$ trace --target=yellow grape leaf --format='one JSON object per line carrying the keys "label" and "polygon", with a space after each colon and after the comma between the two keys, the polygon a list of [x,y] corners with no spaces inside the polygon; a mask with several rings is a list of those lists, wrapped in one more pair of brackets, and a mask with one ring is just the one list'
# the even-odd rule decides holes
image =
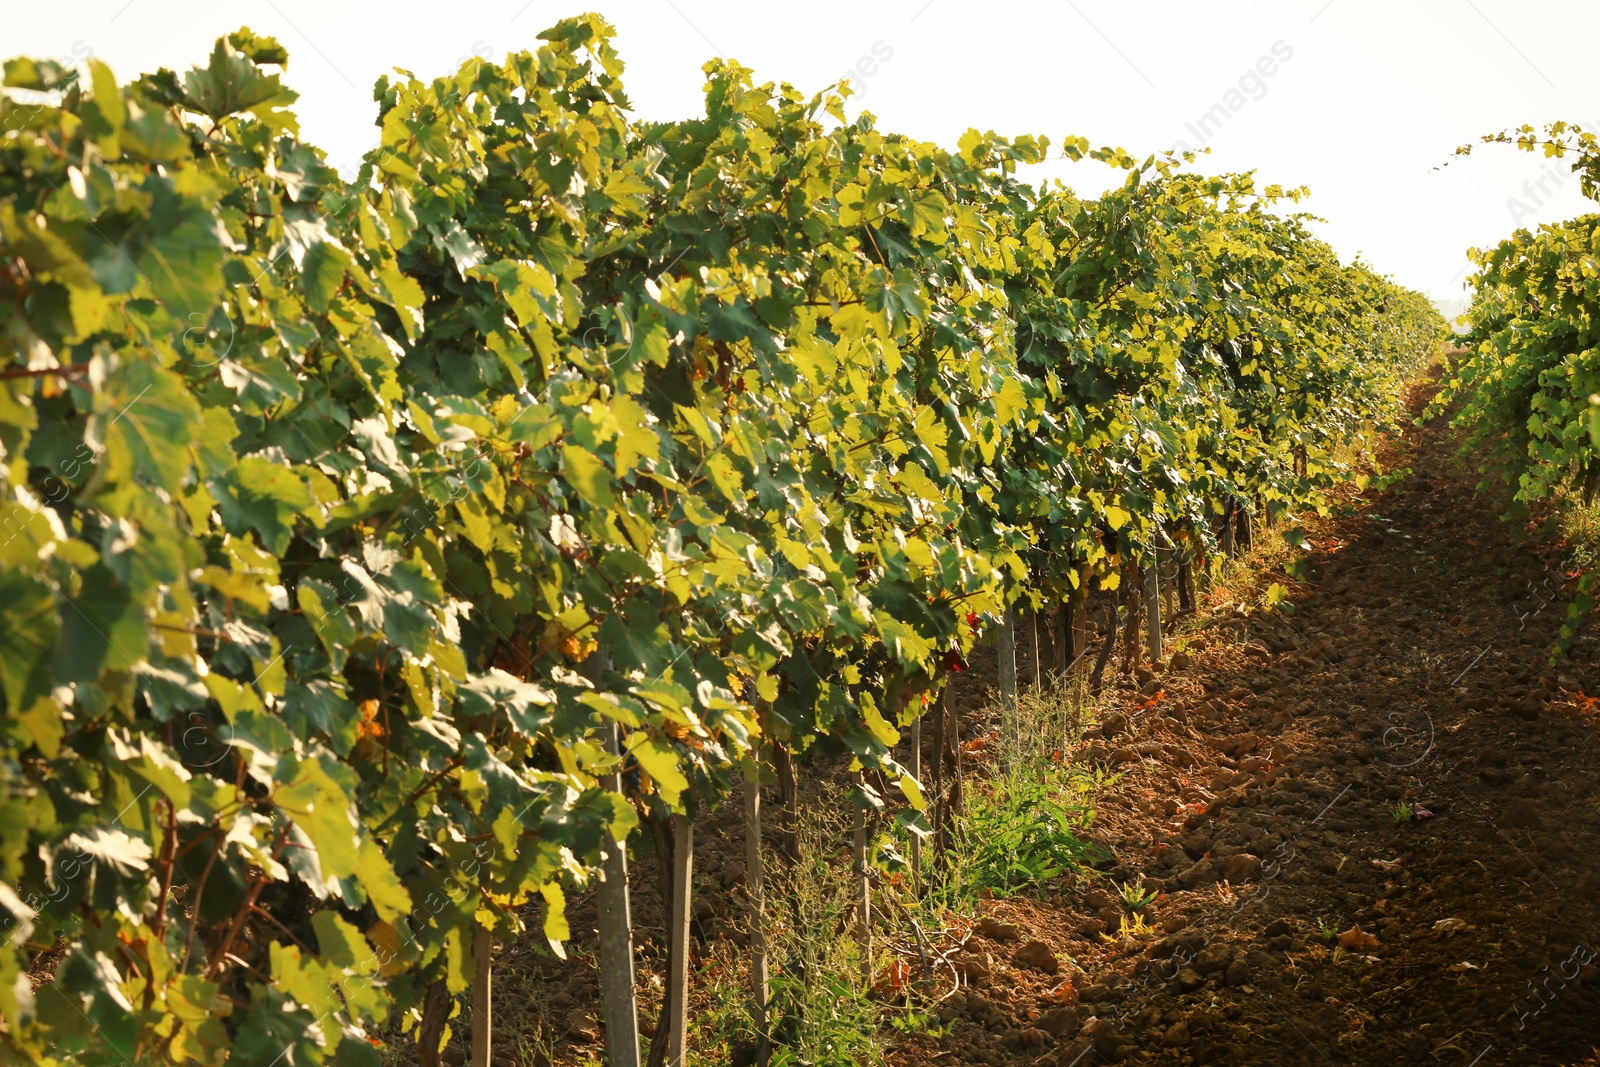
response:
{"label": "yellow grape leaf", "polygon": [[599,458],[584,448],[571,444],[563,444],[563,473],[566,481],[586,502],[598,507],[609,508],[616,504],[610,472]]}
{"label": "yellow grape leaf", "polygon": [[911,775],[907,774],[900,777],[898,785],[914,809],[925,810],[925,801],[919,785]]}
{"label": "yellow grape leaf", "polygon": [[571,931],[565,915],[566,903],[564,893],[559,885],[554,883],[546,883],[539,889],[546,903],[546,913],[543,926],[544,933],[553,952],[561,959],[566,960],[563,942],[571,938]]}
{"label": "yellow grape leaf", "polygon": [[669,806],[675,806],[684,790],[688,787],[688,780],[679,769],[677,757],[671,748],[656,741],[646,733],[635,733],[629,738],[628,749],[643,769],[653,779]]}

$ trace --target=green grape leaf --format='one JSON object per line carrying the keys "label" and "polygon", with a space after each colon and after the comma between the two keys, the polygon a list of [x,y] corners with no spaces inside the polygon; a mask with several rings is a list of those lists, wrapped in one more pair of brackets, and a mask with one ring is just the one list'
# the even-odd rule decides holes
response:
{"label": "green grape leaf", "polygon": [[568,443],[562,445],[563,465],[566,480],[585,501],[597,507],[610,508],[616,504],[611,473],[600,459],[591,452],[577,445]]}
{"label": "green grape leaf", "polygon": [[319,871],[324,878],[343,878],[355,873],[358,864],[359,846],[353,807],[343,791],[316,759],[300,760],[291,781],[274,791],[273,803],[303,831],[314,848]]}
{"label": "green grape leaf", "polygon": [[148,221],[140,228],[134,261],[139,276],[174,318],[188,322],[190,316],[204,316],[221,298],[224,250],[216,217],[199,202],[179,195],[168,182],[151,182],[152,204]]}
{"label": "green grape leaf", "polygon": [[253,36],[244,43],[244,51],[239,50],[226,39],[218,38],[207,68],[192,68],[184,77],[184,104],[192,109],[215,119],[250,110],[279,96],[283,90],[277,75],[263,75],[246,52],[273,57],[260,61],[277,63],[281,48],[273,49],[271,38],[259,39]]}
{"label": "green grape leaf", "polygon": [[0,571],[0,691],[13,715],[18,714],[52,689],[51,661],[59,631],[56,598],[51,589],[26,575],[11,571]]}
{"label": "green grape leaf", "polygon": [[247,456],[240,459],[237,466],[222,477],[209,481],[225,526],[236,537],[252,530],[258,533],[264,546],[276,555],[286,550],[297,517],[313,509],[314,501],[310,491],[289,467],[255,456]]}

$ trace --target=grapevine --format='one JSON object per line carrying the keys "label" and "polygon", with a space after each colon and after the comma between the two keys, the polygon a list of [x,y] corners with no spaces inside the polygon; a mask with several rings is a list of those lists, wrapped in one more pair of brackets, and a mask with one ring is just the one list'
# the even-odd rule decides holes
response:
{"label": "grapevine", "polygon": [[[1167,545],[1219,553],[1224,520],[1317,505],[1348,473],[1338,448],[1393,407],[1403,377],[1433,352],[1444,326],[1423,298],[1337,256],[1284,206],[1299,194],[1069,139],[1059,151],[1116,165],[1126,182],[1095,200],[1016,176],[1053,149],[1046,139],[969,132],[952,151],[848,119],[837,91],[808,96],[724,60],[707,65],[705,117],[665,125],[631,121],[608,25],[588,15],[546,30],[541,48],[428,81],[401,74],[376,86],[381,143],[348,182],[300,137],[280,44],[244,29],[219,40],[204,66],[121,83],[97,60],[82,78],[50,61],[9,61],[0,106],[0,522],[1,898],[10,944],[0,955],[0,1060],[17,1063],[377,1063],[379,1035],[405,1032],[431,1063],[488,938],[521,936],[532,910],[553,952],[564,951],[567,894],[595,885],[607,852],[651,829],[682,834],[743,775],[770,778],[779,759],[849,758],[856,806],[925,834],[924,786],[893,752],[963,658],[1016,607],[1107,596]],[[1590,227],[1548,237],[1555,286],[1592,285]],[[1555,437],[1567,448],[1578,409],[1537,404]],[[1600,389],[1574,367],[1562,397]]]}

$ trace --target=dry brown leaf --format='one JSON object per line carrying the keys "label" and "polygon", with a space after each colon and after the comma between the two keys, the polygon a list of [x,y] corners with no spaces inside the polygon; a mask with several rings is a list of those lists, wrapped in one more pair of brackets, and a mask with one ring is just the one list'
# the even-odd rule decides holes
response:
{"label": "dry brown leaf", "polygon": [[1361,949],[1378,947],[1379,941],[1375,936],[1362,930],[1358,924],[1338,935],[1338,943],[1340,948],[1350,951]]}
{"label": "dry brown leaf", "polygon": [[1041,1047],[1050,1041],[1051,1035],[1042,1029],[1031,1027],[1021,1032],[1021,1040],[1026,1047]]}
{"label": "dry brown leaf", "polygon": [[1048,1003],[1068,1005],[1078,1004],[1079,994],[1069,977],[1043,994],[1040,999]]}

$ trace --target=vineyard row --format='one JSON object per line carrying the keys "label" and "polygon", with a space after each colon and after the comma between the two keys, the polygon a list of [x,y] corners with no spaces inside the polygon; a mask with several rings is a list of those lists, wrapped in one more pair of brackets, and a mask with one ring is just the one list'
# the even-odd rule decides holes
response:
{"label": "vineyard row", "polygon": [[[1066,613],[1065,651],[1091,614],[1137,639],[1157,559],[1179,564],[1186,598],[1196,560],[1229,552],[1254,519],[1316,508],[1349,473],[1350,447],[1392,411],[1403,377],[1436,350],[1445,326],[1424,298],[1334,254],[1290,208],[1300,194],[1086,143],[968,132],[953,152],[847,117],[839,92],[808,96],[723,60],[706,65],[705,116],[670,124],[632,121],[609,26],[589,15],[546,30],[542,47],[426,82],[402,71],[375,86],[381,144],[346,181],[299,134],[279,43],[243,29],[219,41],[204,66],[121,83],[97,60],[80,74],[48,61],[8,61],[0,115],[0,654],[5,794],[0,800],[0,909],[11,941],[0,955],[0,1063],[377,1064],[375,1040],[404,1031],[433,1064],[458,996],[486,980],[490,939],[518,937],[535,900],[552,949],[562,951],[567,893],[600,885],[610,1062],[635,1062],[625,843],[647,833],[674,845],[674,979],[657,1045],[682,1049],[692,822],[734,783],[800,774],[816,759],[851,760],[861,870],[898,863],[891,832],[932,833],[923,781],[893,756],[986,632],[1005,640],[1013,609]],[[1062,155],[1119,167],[1126,180],[1096,198],[1020,180],[1018,167]]]}

